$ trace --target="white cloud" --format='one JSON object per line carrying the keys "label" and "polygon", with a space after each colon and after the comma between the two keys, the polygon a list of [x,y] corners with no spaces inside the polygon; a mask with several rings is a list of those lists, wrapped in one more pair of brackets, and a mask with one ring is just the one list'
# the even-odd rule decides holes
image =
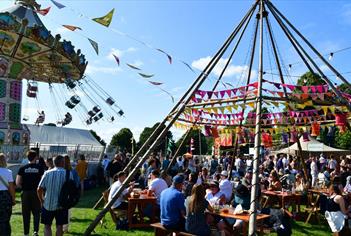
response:
{"label": "white cloud", "polygon": [[[239,77],[243,72],[247,71],[248,67],[247,65],[242,66],[238,65],[229,64],[223,76],[224,77],[230,77],[234,76]],[[204,70],[212,58],[210,56],[202,58],[201,58],[192,62],[192,67],[193,67],[200,70]],[[229,59],[225,59],[221,58],[213,70],[213,73],[217,76],[219,76],[224,68]]]}
{"label": "white cloud", "polygon": [[108,74],[115,75],[119,73],[117,72],[123,71],[120,68],[116,67],[109,67],[95,66],[88,64],[88,65],[85,72],[86,74],[91,75],[98,73]]}
{"label": "white cloud", "polygon": [[132,65],[137,66],[135,67],[140,67],[144,65],[143,61],[139,60],[137,60],[133,62]]}
{"label": "white cloud", "polygon": [[137,51],[137,49],[133,47],[130,47],[124,50],[113,48],[112,48],[107,57],[110,60],[115,60],[113,55],[115,55],[120,58],[124,56],[125,54],[130,53]]}

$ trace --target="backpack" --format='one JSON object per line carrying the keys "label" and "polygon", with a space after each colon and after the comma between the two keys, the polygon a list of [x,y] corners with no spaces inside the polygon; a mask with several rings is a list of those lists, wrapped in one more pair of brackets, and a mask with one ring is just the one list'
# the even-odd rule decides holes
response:
{"label": "backpack", "polygon": [[68,170],[66,170],[66,174],[65,181],[61,189],[58,201],[59,205],[60,206],[65,209],[69,209],[76,205],[78,203],[80,196],[80,190],[77,186],[74,180],[70,179],[70,171]]}

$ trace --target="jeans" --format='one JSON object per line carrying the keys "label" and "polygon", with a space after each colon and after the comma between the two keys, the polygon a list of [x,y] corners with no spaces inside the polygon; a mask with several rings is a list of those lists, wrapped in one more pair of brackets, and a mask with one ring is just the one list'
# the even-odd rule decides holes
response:
{"label": "jeans", "polygon": [[25,235],[29,234],[30,228],[30,224],[31,214],[33,214],[33,218],[34,232],[38,232],[39,231],[40,217],[40,210],[41,212],[40,202],[37,196],[36,190],[31,190],[33,191],[23,191],[22,196],[21,194],[22,206],[22,213],[23,221],[24,233]]}

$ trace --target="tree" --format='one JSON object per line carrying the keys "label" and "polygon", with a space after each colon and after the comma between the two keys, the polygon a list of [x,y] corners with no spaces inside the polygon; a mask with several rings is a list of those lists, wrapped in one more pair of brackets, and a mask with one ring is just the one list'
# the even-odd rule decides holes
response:
{"label": "tree", "polygon": [[[200,154],[199,136],[199,132],[200,132],[201,146],[201,153],[202,155],[206,155],[208,151],[208,145],[206,139],[206,138],[202,132],[198,130],[191,130],[183,145],[180,150],[179,154],[183,154],[190,151],[190,141],[192,137],[194,142],[192,147],[196,148],[193,150],[193,154],[198,155]],[[185,133],[176,143],[177,148],[179,147],[186,135]]]}
{"label": "tree", "polygon": [[[173,135],[171,131],[168,131],[165,137],[159,140],[156,146],[153,151],[156,152],[156,153],[162,151],[160,152],[165,153],[166,150],[167,152],[168,147],[169,146],[172,152],[176,151],[175,150],[175,147],[171,145],[168,145],[170,141],[171,143],[175,141],[173,141]],[[159,122],[150,127],[145,127],[141,134],[140,135],[139,142],[137,143],[137,147],[139,150],[142,146],[144,144],[154,131],[159,125],[160,124]],[[162,129],[165,128],[165,124],[162,128]]]}
{"label": "tree", "polygon": [[308,86],[319,85],[323,85],[327,83],[317,74],[309,71],[304,74],[298,79],[297,84],[299,86]]}
{"label": "tree", "polygon": [[345,92],[343,93],[351,94],[351,88],[346,84],[344,83],[342,84],[338,87],[340,91]]}
{"label": "tree", "polygon": [[113,135],[113,136],[110,143],[111,146],[115,146],[119,148],[121,151],[125,151],[131,153],[132,151],[132,139],[135,146],[135,141],[133,137],[133,133],[127,128],[122,128],[117,134]]}
{"label": "tree", "polygon": [[337,132],[335,137],[337,149],[338,148],[349,150],[351,149],[351,131],[350,132],[349,130],[343,133],[341,133]]}
{"label": "tree", "polygon": [[90,130],[90,132],[102,146],[106,146],[106,142],[93,130]]}

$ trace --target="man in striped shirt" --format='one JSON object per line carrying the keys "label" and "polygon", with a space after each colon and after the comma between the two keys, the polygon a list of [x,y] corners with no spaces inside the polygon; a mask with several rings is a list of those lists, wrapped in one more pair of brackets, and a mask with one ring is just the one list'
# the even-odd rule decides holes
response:
{"label": "man in striped shirt", "polygon": [[[41,223],[45,225],[44,232],[44,236],[51,236],[52,232],[51,227],[54,217],[56,221],[56,236],[60,236],[63,235],[63,225],[68,223],[68,210],[60,207],[58,202],[60,193],[63,185],[65,181],[66,171],[64,168],[64,157],[60,156],[54,157],[54,162],[55,168],[52,169],[45,172],[40,181],[37,191],[38,197],[41,203],[42,207]],[[71,172],[70,174],[70,178],[73,179]]]}

